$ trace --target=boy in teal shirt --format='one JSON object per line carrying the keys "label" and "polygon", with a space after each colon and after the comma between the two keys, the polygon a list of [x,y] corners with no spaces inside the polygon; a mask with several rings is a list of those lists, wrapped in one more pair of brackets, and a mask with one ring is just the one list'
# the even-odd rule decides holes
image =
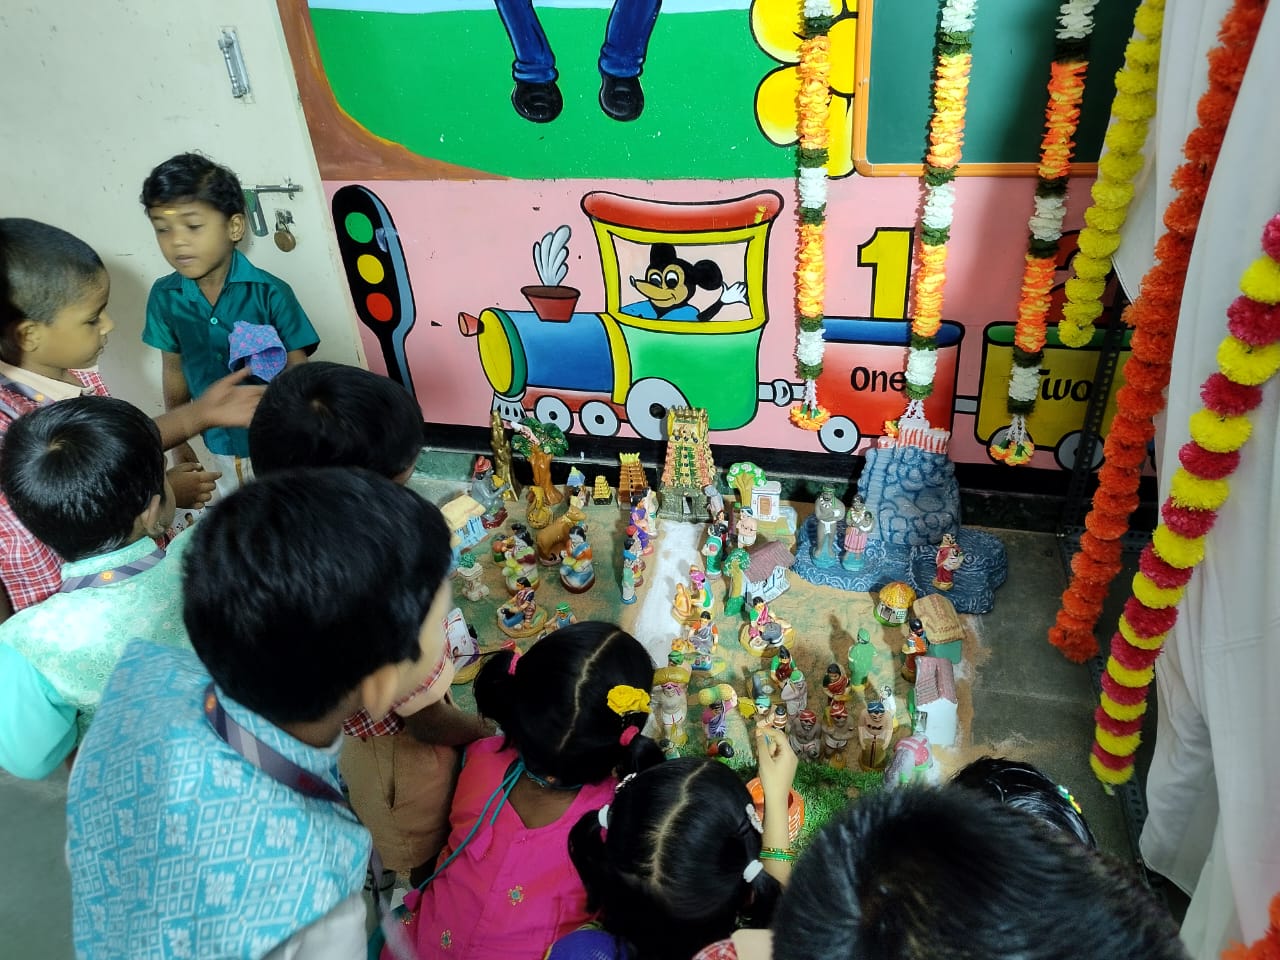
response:
{"label": "boy in teal shirt", "polygon": [[[261,358],[253,367],[265,381],[278,369],[304,362],[320,340],[288,284],[251,264],[235,247],[245,236],[247,224],[245,201],[239,181],[231,171],[196,153],[175,156],[156,167],[145,180],[140,198],[154,227],[160,251],[175,272],[156,281],[148,299],[143,341],[163,352],[162,387],[166,410],[200,396],[211,384],[228,373],[235,340],[252,341]],[[224,496],[252,476],[246,430],[238,428],[215,427],[204,431],[203,439],[221,476],[217,485]],[[198,460],[188,444],[178,449],[179,461]]]}
{"label": "boy in teal shirt", "polygon": [[128,641],[138,636],[169,646],[188,646],[183,626],[179,555],[189,538],[180,536],[166,552],[154,542],[174,520],[174,496],[166,478],[159,429],[146,414],[122,400],[86,395],[51,404],[19,418],[9,428],[0,456],[0,485],[22,524],[64,558],[60,591],[0,624],[1,669],[0,674],[0,766],[21,777],[35,779],[47,775],[69,756],[87,731],[109,676]]}

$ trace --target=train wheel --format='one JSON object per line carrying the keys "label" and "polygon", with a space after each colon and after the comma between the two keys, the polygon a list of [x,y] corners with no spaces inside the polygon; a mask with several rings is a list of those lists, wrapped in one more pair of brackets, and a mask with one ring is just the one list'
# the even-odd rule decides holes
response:
{"label": "train wheel", "polygon": [[602,401],[592,400],[583,404],[579,412],[579,418],[583,428],[588,435],[607,437],[616,435],[620,422],[616,413],[610,405]]}
{"label": "train wheel", "polygon": [[820,427],[818,434],[820,442],[828,452],[842,454],[852,452],[857,446],[861,438],[860,432],[854,422],[848,418],[840,416],[833,416]]}
{"label": "train wheel", "polygon": [[536,403],[534,409],[534,417],[544,423],[553,424],[566,434],[571,431],[573,420],[572,412],[564,401],[557,397],[548,395],[540,398]]}
{"label": "train wheel", "polygon": [[[1065,435],[1054,452],[1055,458],[1060,467],[1065,470],[1074,470],[1077,453],[1081,445],[1082,435],[1080,431],[1074,431]],[[1093,448],[1090,466],[1090,470],[1097,470],[1103,460],[1103,439],[1099,437]]]}
{"label": "train wheel", "polygon": [[640,437],[651,440],[660,440],[665,438],[667,412],[674,407],[688,407],[688,401],[674,384],[659,378],[645,378],[634,383],[626,398],[626,412],[629,423]]}

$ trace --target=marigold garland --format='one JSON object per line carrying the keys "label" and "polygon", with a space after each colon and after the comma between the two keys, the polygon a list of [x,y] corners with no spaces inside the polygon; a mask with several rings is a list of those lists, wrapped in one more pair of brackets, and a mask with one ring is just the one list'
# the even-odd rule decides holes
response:
{"label": "marigold garland", "polygon": [[1051,66],[1034,208],[1028,224],[1030,233],[1015,327],[1007,405],[1011,422],[998,440],[993,440],[988,448],[992,457],[1014,467],[1029,462],[1035,449],[1026,427],[1026,419],[1034,409],[1039,388],[1051,291],[1057,266],[1056,260],[1066,207],[1068,179],[1088,67],[1088,49],[1094,26],[1093,12],[1098,0],[1063,0],[1058,10],[1054,55]]}
{"label": "marigold garland", "polygon": [[[1186,161],[1174,176],[1173,183],[1188,185],[1174,200],[1189,216],[1164,219],[1169,232],[1155,247],[1161,256],[1142,279],[1138,296],[1124,314],[1124,321],[1133,324],[1132,351],[1121,372],[1125,382],[1153,399],[1167,386],[1183,284],[1195,229],[1234,102],[1261,22],[1266,0],[1236,0],[1219,27],[1219,45],[1209,52],[1209,88],[1197,105],[1202,125],[1188,135],[1183,148]],[[1105,467],[1099,471],[1100,492],[1131,492],[1137,489],[1148,443],[1155,435],[1151,402],[1132,409],[1119,405],[1104,444]],[[1048,639],[1070,659],[1081,663],[1099,650],[1094,632],[1102,603],[1072,603],[1068,615],[1066,598],[1079,596],[1074,575]],[[1204,413],[1192,417],[1191,439],[1209,454],[1225,454],[1238,450],[1249,434],[1248,418]],[[1129,530],[1129,505],[1104,497],[1086,515],[1085,527],[1094,537],[1081,540],[1081,551],[1096,551],[1098,541],[1117,541]],[[1254,266],[1245,274],[1259,301],[1280,281],[1280,272]],[[1109,584],[1121,568],[1119,543],[1114,550],[1092,554],[1107,567]],[[1188,167],[1204,172],[1192,178],[1183,173]]]}
{"label": "marigold garland", "polygon": [[1111,268],[1110,259],[1120,244],[1119,231],[1124,224],[1133,195],[1133,180],[1143,167],[1142,149],[1147,138],[1149,118],[1154,115],[1164,4],[1164,0],[1146,0],[1135,11],[1133,34],[1125,49],[1124,65],[1115,77],[1116,95],[1112,103],[1111,120],[1104,141],[1106,150],[1099,161],[1098,178],[1091,190],[1093,205],[1085,212],[1085,227],[1079,236],[1078,249],[1073,262],[1074,276],[1066,282],[1062,319],[1058,327],[1059,340],[1068,347],[1083,347],[1091,341],[1095,329],[1094,324],[1103,311],[1101,300]]}
{"label": "marigold garland", "polygon": [[907,357],[905,394],[909,402],[902,419],[924,419],[923,402],[932,393],[937,361],[937,334],[941,325],[947,246],[953,216],[955,175],[962,153],[971,60],[972,35],[977,0],[942,0],[936,36],[936,53],[924,177],[925,189],[913,279],[911,339]]}
{"label": "marigold garland", "polygon": [[1234,942],[1222,954],[1222,960],[1280,960],[1280,892],[1271,899],[1268,915],[1269,925],[1262,937],[1249,946]]}
{"label": "marigold garland", "polygon": [[[1112,688],[1121,687],[1142,693],[1137,703],[1119,704],[1104,691],[1095,715],[1095,739],[1090,760],[1095,774],[1104,784],[1120,784],[1130,779],[1140,735],[1133,726],[1139,702],[1144,710],[1149,679],[1145,670],[1160,654],[1165,638],[1177,619],[1177,606],[1194,569],[1204,558],[1205,540],[1217,518],[1216,508],[1225,500],[1227,481],[1223,476],[1197,477],[1185,466],[1176,473],[1161,512],[1163,519],[1140,557],[1140,569],[1112,640],[1107,672]],[[1223,382],[1237,383],[1224,365],[1219,351],[1219,371],[1207,378],[1201,392],[1205,407],[1191,418],[1201,420],[1200,432],[1207,439],[1215,439],[1214,421],[1246,419],[1222,415],[1223,399],[1230,400],[1234,391]],[[1249,284],[1249,290],[1260,298],[1280,300],[1280,272],[1256,269],[1262,259],[1274,264],[1280,259],[1280,214],[1275,215],[1263,235],[1264,255],[1249,268],[1255,278],[1264,273],[1272,279],[1262,284]],[[1275,342],[1251,347],[1261,352],[1280,349],[1280,329]],[[1238,297],[1232,308],[1248,311],[1253,296]],[[1182,457],[1183,462],[1197,462],[1193,455]],[[1223,342],[1236,339],[1229,334]]]}
{"label": "marigold garland", "polygon": [[837,13],[831,0],[802,0],[802,40],[799,49],[797,108],[797,177],[798,208],[795,289],[798,330],[796,352],[798,376],[804,381],[803,401],[789,412],[792,423],[806,430],[818,430],[831,415],[818,403],[816,382],[823,369],[825,292],[825,228],[828,176],[828,120],[831,97],[829,78],[831,65],[829,31]]}

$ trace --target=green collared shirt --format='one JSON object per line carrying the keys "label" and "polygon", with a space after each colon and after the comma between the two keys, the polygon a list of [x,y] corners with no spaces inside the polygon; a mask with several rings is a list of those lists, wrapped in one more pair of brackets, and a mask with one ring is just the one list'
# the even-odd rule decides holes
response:
{"label": "green collared shirt", "polygon": [[[193,397],[199,397],[212,383],[229,373],[229,337],[236,321],[275,326],[286,351],[313,348],[320,339],[287,283],[255,266],[236,249],[224,285],[216,303],[211,305],[193,280],[173,273],[154,282],[148,300],[142,341],[160,350],[181,355],[183,372]],[[207,447],[215,454],[248,457],[247,430],[240,428],[210,428],[203,435]]]}
{"label": "green collared shirt", "polygon": [[[176,537],[159,564],[120,582],[57,594],[17,613],[0,627],[0,766],[19,776],[38,779],[53,771],[84,736],[111,673],[128,642],[138,637],[168,646],[190,649],[182,617],[181,567],[183,550],[191,538],[189,533]],[[137,561],[157,548],[152,539],[146,537],[115,551],[63,565],[63,580],[95,574]]]}

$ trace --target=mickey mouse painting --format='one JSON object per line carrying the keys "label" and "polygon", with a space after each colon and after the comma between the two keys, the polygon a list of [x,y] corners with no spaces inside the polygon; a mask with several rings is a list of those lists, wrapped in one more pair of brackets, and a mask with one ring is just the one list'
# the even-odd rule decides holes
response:
{"label": "mickey mouse painting", "polygon": [[[629,277],[630,283],[645,299],[622,307],[622,313],[643,318],[677,321],[705,321],[713,319],[725,304],[746,303],[746,285],[740,281],[725,286],[720,267],[713,261],[704,259],[692,264],[678,257],[673,244],[662,242],[653,245],[650,252],[650,262],[643,278]],[[700,310],[690,302],[699,288],[710,291],[720,289],[720,296],[715,302]]]}

